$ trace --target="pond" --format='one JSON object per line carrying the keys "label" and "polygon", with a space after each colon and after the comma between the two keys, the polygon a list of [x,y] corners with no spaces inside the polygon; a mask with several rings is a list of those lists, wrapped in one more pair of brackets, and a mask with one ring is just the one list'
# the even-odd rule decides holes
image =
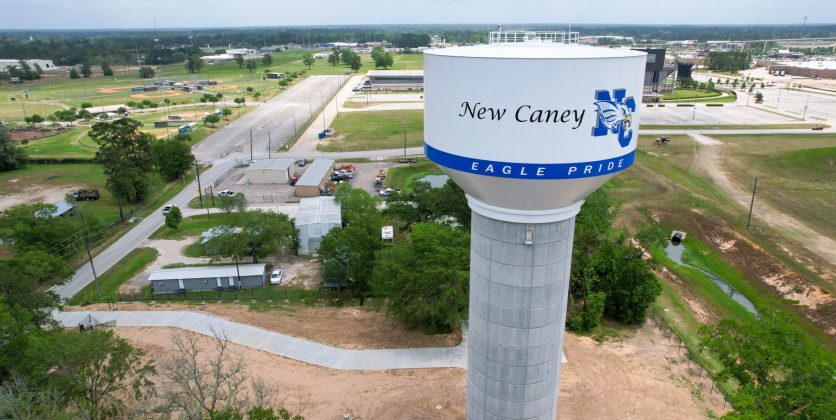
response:
{"label": "pond", "polygon": [[730,284],[709,272],[700,268],[683,262],[682,257],[685,247],[683,244],[675,245],[669,243],[665,250],[667,257],[679,265],[686,266],[697,270],[707,277],[721,289],[724,293],[728,295],[736,302],[745,308],[749,312],[757,316],[758,313],[752,302],[740,293],[734,290]]}
{"label": "pond", "polygon": [[415,180],[417,182],[426,182],[430,184],[434,188],[440,188],[446,183],[449,178],[447,175],[441,174],[429,174]]}

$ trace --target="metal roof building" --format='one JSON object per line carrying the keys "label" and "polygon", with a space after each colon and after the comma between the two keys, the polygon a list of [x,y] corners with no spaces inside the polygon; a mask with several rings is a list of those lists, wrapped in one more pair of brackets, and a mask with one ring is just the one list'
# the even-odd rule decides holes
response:
{"label": "metal roof building", "polygon": [[264,159],[255,161],[245,170],[244,181],[247,184],[276,184],[289,182],[290,176],[290,168],[294,162],[292,159]]}
{"label": "metal roof building", "polygon": [[424,81],[424,70],[371,70],[366,73],[372,89],[382,90],[410,90],[423,89]]}
{"label": "metal roof building", "polygon": [[298,215],[295,220],[295,224],[299,235],[299,255],[307,255],[318,252],[319,247],[322,237],[326,235],[333,228],[341,227],[341,207],[334,197],[328,197],[321,196],[317,197],[304,198],[300,200]]}
{"label": "metal roof building", "polygon": [[296,189],[295,194],[300,197],[314,197],[319,195],[319,190],[324,181],[330,175],[333,170],[334,160],[330,159],[317,159],[310,164],[308,168],[299,179],[296,184]]}
{"label": "metal roof building", "polygon": [[236,265],[189,267],[166,269],[158,269],[151,272],[148,279],[154,293],[166,293],[205,290],[225,290],[241,288],[249,288],[264,287],[267,276],[267,264],[242,264]]}

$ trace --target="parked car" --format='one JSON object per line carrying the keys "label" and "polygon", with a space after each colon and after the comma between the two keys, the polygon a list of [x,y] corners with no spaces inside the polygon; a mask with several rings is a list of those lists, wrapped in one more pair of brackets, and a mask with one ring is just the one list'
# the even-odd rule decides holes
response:
{"label": "parked car", "polygon": [[821,125],[817,125],[813,127],[812,126],[812,130],[816,131],[820,131],[824,129],[825,128]]}
{"label": "parked car", "polygon": [[222,190],[224,191],[220,191],[218,194],[219,197],[233,197],[237,194],[236,193],[230,190]]}
{"label": "parked car", "polygon": [[290,185],[292,186],[296,185],[296,184],[298,180],[298,176],[294,175],[292,175],[289,181]]}
{"label": "parked car", "polygon": [[393,193],[400,193],[400,191],[392,188],[388,188],[377,191],[379,192],[380,197],[386,197],[392,194]]}
{"label": "parked car", "polygon": [[405,163],[412,164],[417,163],[417,160],[415,159],[400,159],[399,158],[398,163]]}
{"label": "parked car", "polygon": [[297,161],[297,165],[300,167],[302,167],[306,166],[307,162],[307,159],[302,159]]}
{"label": "parked car", "polygon": [[97,200],[101,197],[99,191],[95,189],[91,190],[87,190],[79,189],[80,190],[72,191],[72,195],[76,201],[85,200]]}
{"label": "parked car", "polygon": [[336,171],[333,173],[340,175],[346,176],[350,179],[353,179],[354,175],[354,172],[349,170],[343,170],[345,169],[337,171]]}
{"label": "parked car", "polygon": [[167,204],[169,205],[164,206],[162,212],[163,215],[167,215],[173,208],[178,207],[172,204]]}
{"label": "parked car", "polygon": [[348,174],[333,173],[330,178],[331,181],[346,181],[351,179],[351,176],[347,175]]}
{"label": "parked car", "polygon": [[281,284],[283,275],[283,272],[281,268],[273,270],[270,279],[270,284],[273,285],[277,285]]}

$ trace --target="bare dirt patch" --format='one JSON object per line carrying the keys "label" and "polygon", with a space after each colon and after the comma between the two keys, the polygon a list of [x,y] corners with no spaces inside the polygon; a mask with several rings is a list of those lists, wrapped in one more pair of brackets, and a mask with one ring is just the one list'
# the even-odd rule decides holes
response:
{"label": "bare dirt patch", "polygon": [[[464,418],[466,380],[465,371],[458,369],[442,369],[375,371],[343,371],[313,366],[235,344],[229,344],[232,353],[243,357],[247,361],[249,377],[260,377],[277,389],[277,402],[295,413],[300,413],[307,419],[337,419],[349,412],[352,419],[432,418],[451,419]],[[116,333],[143,349],[151,360],[163,359],[174,349],[170,339],[177,334],[194,334],[168,328],[115,328]],[[203,354],[210,353],[214,345],[210,337],[195,335]],[[439,405],[443,407],[439,410],[435,407]]]}
{"label": "bare dirt patch", "polygon": [[[707,418],[709,413],[722,414],[723,400],[717,391],[709,393],[709,384],[699,381],[694,363],[689,367],[683,356],[677,356],[677,347],[665,339],[658,330],[648,325],[639,329],[628,338],[599,344],[589,338],[567,334],[564,347],[569,363],[562,366],[558,416],[562,419],[613,418]],[[460,419],[466,416],[466,371],[459,369],[421,369],[378,371],[344,371],[313,366],[236,344],[229,344],[233,353],[245,357],[250,377],[260,377],[277,389],[277,403],[310,419],[334,419],[348,413],[352,419]],[[146,352],[146,359],[163,360],[173,349],[171,338],[178,334],[194,334],[170,328],[126,328],[114,328],[115,332]],[[214,346],[210,337],[195,335],[201,348],[207,352]]]}
{"label": "bare dirt patch", "polygon": [[52,136],[61,133],[68,131],[66,128],[60,128],[58,129],[41,129],[19,130],[14,130],[9,132],[12,141],[33,140]]}
{"label": "bare dirt patch", "polygon": [[66,194],[75,189],[78,189],[78,186],[49,187],[36,185],[30,185],[25,187],[27,191],[6,195],[0,195],[0,211],[19,205],[41,202],[54,204],[65,199]]}
{"label": "bare dirt patch", "polygon": [[[461,331],[445,334],[430,335],[417,330],[408,330],[396,321],[386,317],[384,313],[358,307],[309,307],[293,304],[278,304],[263,311],[256,311],[245,305],[237,304],[219,304],[191,305],[171,303],[152,305],[140,303],[118,303],[118,309],[135,311],[150,310],[185,310],[206,313],[230,320],[293,336],[348,349],[418,348],[423,347],[446,347],[458,345],[461,341]],[[107,303],[82,307],[68,307],[64,310],[108,310]]]}
{"label": "bare dirt patch", "polygon": [[697,374],[700,368],[693,363],[689,365],[683,351],[679,354],[678,343],[670,342],[650,323],[646,323],[627,338],[620,340],[612,340],[599,344],[590,338],[567,334],[563,349],[569,362],[563,365],[561,375],[558,416],[562,419],[617,418],[646,419],[669,418],[707,418],[709,414],[723,414],[723,397],[716,389],[710,393],[710,384],[704,376],[701,381]]}
{"label": "bare dirt patch", "polygon": [[315,260],[311,258],[302,258],[294,255],[290,255],[285,258],[273,262],[275,268],[281,268],[283,272],[282,286],[295,287],[299,287],[310,290],[317,288],[320,284],[320,264]]}
{"label": "bare dirt patch", "polygon": [[97,89],[98,92],[106,94],[119,93],[123,92],[128,91],[132,88],[128,86],[124,86],[126,87],[106,87]]}
{"label": "bare dirt patch", "polygon": [[182,96],[184,93],[171,90],[165,91],[158,91],[151,93],[139,93],[130,95],[131,98],[140,99],[156,99],[170,97],[175,97]]}

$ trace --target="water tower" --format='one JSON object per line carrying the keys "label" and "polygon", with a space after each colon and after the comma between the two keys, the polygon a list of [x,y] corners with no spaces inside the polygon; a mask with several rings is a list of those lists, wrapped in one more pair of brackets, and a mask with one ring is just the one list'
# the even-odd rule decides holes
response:
{"label": "water tower", "polygon": [[465,190],[472,213],[468,369],[468,419],[553,419],[556,411],[575,217],[587,195],[634,162],[646,55],[642,52],[577,45],[577,33],[555,32],[493,32],[487,45],[425,51],[425,153]]}

